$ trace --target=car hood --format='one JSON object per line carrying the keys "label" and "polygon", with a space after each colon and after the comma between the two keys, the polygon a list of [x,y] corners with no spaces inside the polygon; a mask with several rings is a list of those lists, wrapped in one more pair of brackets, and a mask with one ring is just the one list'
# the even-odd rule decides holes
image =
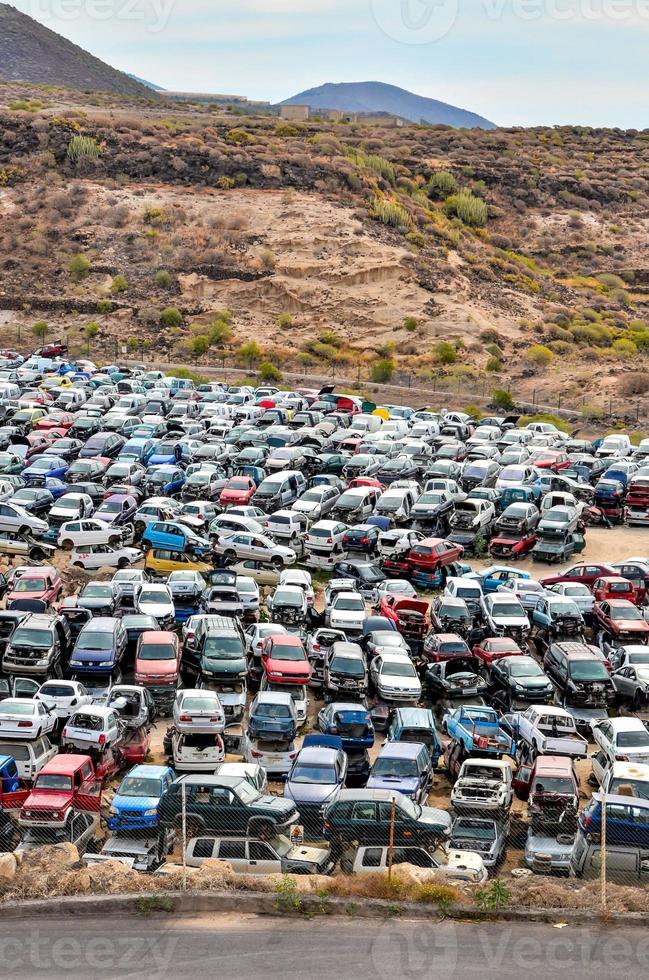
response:
{"label": "car hood", "polygon": [[495,610],[491,615],[494,622],[501,623],[512,626],[522,626],[529,627],[529,620],[527,616],[516,616],[504,615]]}
{"label": "car hood", "polygon": [[177,674],[178,670],[178,666],[176,660],[169,659],[167,660],[150,660],[136,659],[135,664],[135,672],[143,676],[158,676],[167,675],[172,676]]}
{"label": "car hood", "polygon": [[153,603],[145,602],[143,603],[138,603],[138,609],[141,614],[145,615],[149,615],[155,618],[163,617],[173,615],[174,611],[174,607],[172,603]]}
{"label": "car hood", "polygon": [[295,807],[293,800],[267,795],[262,795],[254,802],[253,806],[260,806],[281,813],[291,812]]}
{"label": "car hood", "polygon": [[421,809],[420,822],[424,823],[428,825],[440,827],[447,836],[450,835],[450,831],[452,822],[450,816],[446,811],[436,808],[424,806]]}
{"label": "car hood", "polygon": [[370,776],[367,782],[367,789],[376,789],[397,790],[405,794],[411,795],[418,789],[419,783],[416,777],[405,777],[382,775],[377,776]]}
{"label": "car hood", "polygon": [[71,805],[72,800],[72,796],[71,792],[59,792],[40,790],[35,789],[28,797],[24,805],[26,809],[36,808],[51,809],[62,809]]}
{"label": "car hood", "polygon": [[538,677],[532,677],[512,678],[511,680],[512,684],[515,684],[529,690],[540,689],[546,689],[552,687],[551,682],[546,678],[536,676]]}
{"label": "car hood", "polygon": [[322,784],[292,783],[288,781],[285,787],[285,797],[291,799],[297,803],[323,803],[329,801],[339,788],[337,784]]}
{"label": "car hood", "polygon": [[100,650],[84,649],[74,652],[73,650],[72,659],[76,661],[101,662],[105,662],[114,661],[115,657],[115,650]]}
{"label": "car hood", "polygon": [[157,807],[161,800],[157,797],[137,797],[117,795],[113,798],[112,805],[121,810],[126,810],[143,811]]}
{"label": "car hood", "polygon": [[300,845],[293,848],[286,854],[286,859],[295,862],[307,862],[315,864],[320,864],[328,859],[330,854],[330,850],[320,848],[304,846]]}

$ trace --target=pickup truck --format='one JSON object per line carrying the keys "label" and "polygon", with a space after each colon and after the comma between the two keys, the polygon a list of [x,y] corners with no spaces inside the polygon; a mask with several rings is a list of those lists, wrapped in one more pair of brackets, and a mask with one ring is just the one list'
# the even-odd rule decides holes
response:
{"label": "pickup truck", "polygon": [[44,766],[38,775],[31,791],[17,791],[13,797],[23,797],[16,805],[21,805],[18,821],[21,826],[64,827],[72,810],[78,810],[96,814],[100,811],[102,788],[102,783],[96,772],[91,758],[87,755],[67,754],[59,754]]}
{"label": "pickup truck", "polygon": [[586,758],[588,746],[586,739],[578,733],[573,716],[564,708],[547,705],[532,705],[524,713],[505,716],[505,721],[512,726],[512,733],[517,733],[521,741],[526,743],[533,756],[543,755],[568,756],[572,758]]}
{"label": "pickup truck", "polygon": [[498,812],[505,813],[509,811],[513,800],[512,769],[508,762],[489,759],[466,759],[462,764],[458,776],[451,793],[451,802],[456,812]]}
{"label": "pickup truck", "polygon": [[466,754],[479,753],[492,755],[497,757],[514,754],[515,744],[512,734],[502,727],[496,710],[489,707],[460,706],[445,716],[444,727],[450,738],[461,744]]}

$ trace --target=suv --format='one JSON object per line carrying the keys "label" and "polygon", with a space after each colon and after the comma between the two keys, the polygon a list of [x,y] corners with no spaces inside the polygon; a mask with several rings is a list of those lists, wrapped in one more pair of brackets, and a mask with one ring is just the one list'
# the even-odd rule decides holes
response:
{"label": "suv", "polygon": [[184,670],[210,678],[214,677],[240,679],[246,676],[246,647],[244,634],[238,621],[228,617],[208,614],[204,616],[191,617],[182,657]]}
{"label": "suv", "polygon": [[578,707],[607,707],[615,702],[615,688],[603,661],[586,645],[574,642],[552,643],[546,654],[543,663],[545,671],[557,688],[563,704]]}
{"label": "suv", "polygon": [[162,796],[159,810],[160,826],[165,827],[180,827],[182,823],[183,800],[186,800],[186,832],[188,838],[200,835],[207,831],[218,834],[258,835],[264,838],[288,831],[299,819],[297,808],[292,800],[262,794],[245,779],[234,776],[187,775],[175,780]]}
{"label": "suv", "polygon": [[394,808],[394,845],[420,845],[424,847],[434,846],[450,836],[451,818],[445,811],[420,805],[402,794],[393,790],[345,789],[324,810],[324,834],[331,842],[339,847],[354,840],[376,846],[390,844],[392,814]]}
{"label": "suv", "polygon": [[24,618],[15,629],[8,642],[2,661],[2,669],[4,673],[32,674],[42,676],[52,676],[56,674],[67,654],[71,643],[71,634],[68,622],[64,617],[57,615],[39,614],[33,613]]}

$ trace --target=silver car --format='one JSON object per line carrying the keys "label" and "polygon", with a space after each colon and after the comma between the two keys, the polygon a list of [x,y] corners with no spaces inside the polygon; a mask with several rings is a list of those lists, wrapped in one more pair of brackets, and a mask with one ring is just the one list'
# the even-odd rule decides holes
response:
{"label": "silver car", "polygon": [[173,707],[173,720],[176,731],[184,733],[206,734],[219,733],[223,732],[225,725],[225,714],[218,696],[213,690],[188,689],[178,691]]}

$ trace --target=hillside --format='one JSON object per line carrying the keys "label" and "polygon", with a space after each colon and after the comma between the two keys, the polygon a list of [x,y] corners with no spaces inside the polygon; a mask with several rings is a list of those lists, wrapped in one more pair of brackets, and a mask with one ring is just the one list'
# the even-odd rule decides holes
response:
{"label": "hillside", "polygon": [[129,76],[113,68],[74,44],[8,4],[0,4],[0,77],[8,81],[23,81],[53,85],[62,85],[73,89],[102,91],[120,95],[153,97],[152,90]]}
{"label": "hillside", "polygon": [[201,108],[170,107],[161,100],[129,107],[77,93],[0,85],[0,346],[28,348],[35,322],[45,320],[49,336],[65,336],[72,348],[114,361],[122,351],[151,352],[164,363],[222,365],[249,370],[266,360],[289,371],[362,380],[388,378],[438,391],[437,397],[484,404],[493,389],[508,389],[518,398],[600,412],[617,404],[625,414],[645,413],[639,397],[649,391],[649,133],[576,127],[494,130],[323,123],[294,124],[268,116],[243,117]]}
{"label": "hillside", "polygon": [[495,124],[476,114],[433,99],[420,96],[398,87],[379,82],[329,83],[302,92],[284,101],[281,105],[306,104],[315,109],[337,109],[348,112],[361,113],[389,113],[417,123],[444,124],[456,127],[495,129]]}

